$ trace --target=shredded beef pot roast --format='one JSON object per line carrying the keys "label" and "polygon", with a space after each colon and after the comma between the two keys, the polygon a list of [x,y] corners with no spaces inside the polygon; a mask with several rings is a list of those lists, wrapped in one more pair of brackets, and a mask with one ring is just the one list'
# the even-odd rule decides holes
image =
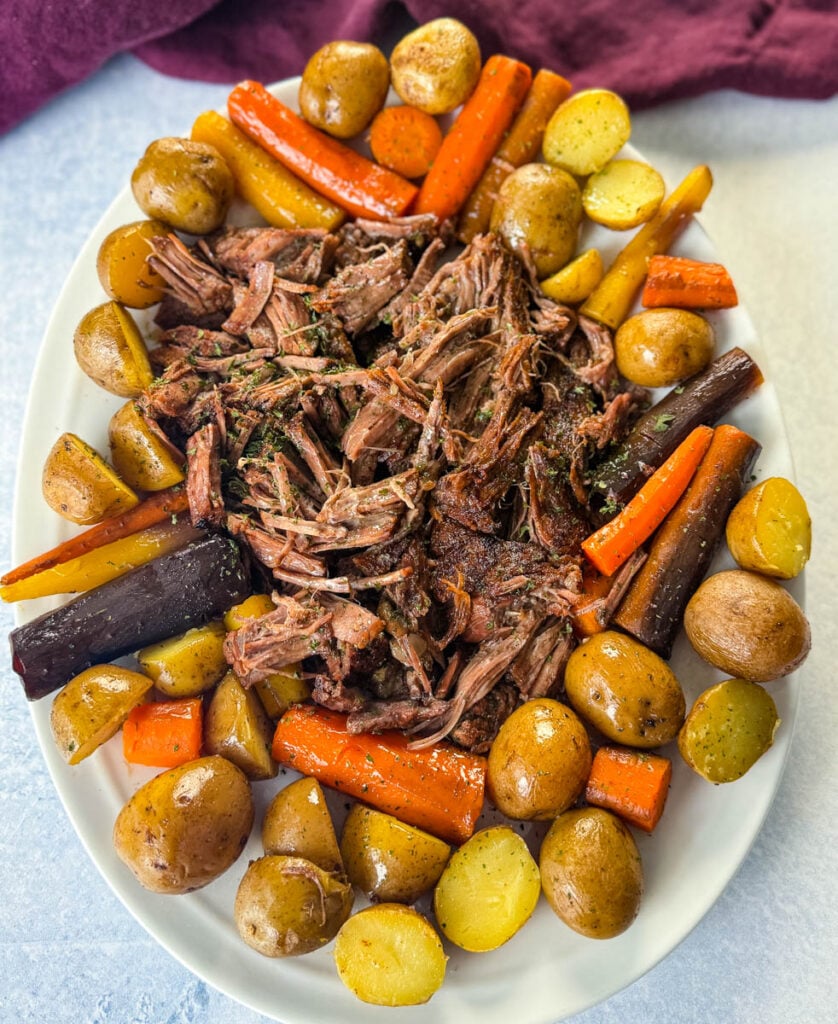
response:
{"label": "shredded beef pot roast", "polygon": [[162,343],[150,354],[160,376],[139,401],[146,419],[187,454],[187,494],[194,524],[227,530],[246,545],[277,607],[227,637],[226,657],[246,686],[300,660],[313,683],[313,700],[346,713],[351,730],[404,729],[420,747],[445,736],[477,752],[487,751],[500,725],[523,698],[558,694],[574,639],[569,615],[580,598],[580,543],[595,521],[588,500],[589,461],[626,433],[647,397],[618,380],[609,332],[541,295],[532,271],[493,234],[483,235],[447,263],[449,235],[425,215],[381,223],[358,220],[336,232],[231,227],[188,248],[173,237],[156,239],[150,260],[169,285],[158,316]]}

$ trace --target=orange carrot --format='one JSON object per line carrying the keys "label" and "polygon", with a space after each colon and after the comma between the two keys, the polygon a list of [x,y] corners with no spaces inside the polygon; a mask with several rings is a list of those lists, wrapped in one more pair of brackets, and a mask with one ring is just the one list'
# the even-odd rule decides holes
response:
{"label": "orange carrot", "polygon": [[397,732],[350,734],[347,729],[345,716],[314,705],[293,705],[282,717],[276,727],[272,748],[275,760],[346,794],[356,798],[453,843],[462,843],[472,835],[483,804],[486,764],[485,759],[449,744],[441,743],[420,751],[408,750],[409,739]]}
{"label": "orange carrot", "polygon": [[649,833],[653,831],[664,811],[672,770],[671,760],[658,755],[617,747],[602,747],[596,752],[587,784],[586,799],[589,804],[612,811],[629,823]]}
{"label": "orange carrot", "polygon": [[646,307],[673,306],[683,308],[698,308],[719,309],[735,307],[739,302],[731,276],[723,265],[668,255],[656,255],[650,259],[646,281],[642,294],[642,304]]}
{"label": "orange carrot", "polygon": [[463,107],[445,138],[434,164],[423,183],[414,207],[415,213],[434,213],[441,221],[456,215],[479,180],[498,147],[523,100],[532,81],[531,70],[527,65],[504,55],[494,55],[487,60],[474,91]]}
{"label": "orange carrot", "polygon": [[200,757],[202,738],[202,702],[200,698],[184,699],[138,705],[132,710],[123,726],[123,751],[125,760],[130,763],[163,768],[174,767]]}
{"label": "orange carrot", "polygon": [[577,635],[586,637],[602,631],[606,628],[606,623],[602,621],[599,611],[612,586],[612,578],[598,572],[590,562],[583,563],[581,592],[583,596],[582,602],[573,614],[573,626]]}
{"label": "orange carrot", "polygon": [[0,583],[5,586],[12,584],[57,565],[79,557],[85,553],[159,523],[189,508],[185,488],[178,486],[153,494],[128,511],[111,517],[29,561],[11,570],[0,579]]}
{"label": "orange carrot", "polygon": [[460,214],[457,238],[466,245],[476,236],[488,230],[493,205],[501,184],[514,169],[536,159],[540,153],[545,128],[554,111],[571,92],[571,83],[561,76],[545,68],[537,72],[520,110],[503,141],[467,201]]}
{"label": "orange carrot", "polygon": [[404,214],[417,194],[416,186],[386,168],[379,166],[350,148],[313,127],[273,96],[259,82],[245,81],[236,86],[228,96],[228,112],[232,121],[253,140],[308,184],[352,214],[361,217],[384,219]]}
{"label": "orange carrot", "polygon": [[713,436],[713,428],[701,425],[694,429],[647,481],[640,490],[616,516],[582,542],[582,549],[588,558],[599,571],[610,576],[648,539],[675,505],[687,487],[709,446]]}
{"label": "orange carrot", "polygon": [[442,144],[442,131],[436,119],[418,108],[404,105],[383,108],[376,116],[370,128],[369,142],[372,155],[378,163],[407,178],[422,178],[427,174],[435,159]]}

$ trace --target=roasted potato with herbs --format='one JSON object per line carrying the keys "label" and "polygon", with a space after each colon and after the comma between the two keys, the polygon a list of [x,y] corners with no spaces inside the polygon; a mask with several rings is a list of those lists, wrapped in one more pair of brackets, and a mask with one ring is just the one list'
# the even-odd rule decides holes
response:
{"label": "roasted potato with herbs", "polygon": [[270,753],[272,734],[271,723],[257,694],[252,690],[245,688],[233,672],[228,671],[213,692],[204,716],[204,749],[207,754],[216,754],[224,756],[238,766],[250,780],[263,780],[275,777],[279,768]]}
{"label": "roasted potato with herbs", "polygon": [[185,477],[183,456],[151,429],[139,410],[137,404],[132,400],[123,405],[112,417],[109,424],[109,442],[112,462],[117,472],[124,481],[137,490],[149,492],[167,489],[183,481]]}
{"label": "roasted potato with herbs", "polygon": [[403,823],[393,816],[356,803],[350,810],[343,827],[340,849],[347,875],[351,883],[371,899],[384,902],[413,903],[424,893],[435,886],[451,854],[451,849],[448,844],[424,831]]}
{"label": "roasted potato with herbs", "polygon": [[772,477],[750,489],[732,510],[726,525],[726,538],[729,550],[740,568],[757,572],[780,579],[794,579],[803,569],[811,553],[811,519],[804,499],[793,483],[784,478]]}
{"label": "roasted potato with herbs", "polygon": [[110,298],[130,308],[145,309],[159,302],[164,294],[166,281],[148,265],[147,258],[151,252],[151,238],[169,235],[171,227],[159,220],[144,220],[117,227],[104,239],[98,251],[96,267],[98,276],[103,289]]}
{"label": "roasted potato with herbs", "polygon": [[630,114],[624,100],[614,92],[599,87],[576,92],[563,102],[553,114],[545,130],[543,142],[543,155],[547,163],[578,177],[585,177],[602,169],[629,140],[631,132]]}
{"label": "roasted potato with herbs", "polygon": [[537,698],[526,702],[517,708],[502,725],[488,755],[487,788],[491,801],[508,817],[520,820],[545,820],[553,818],[571,805],[583,789],[591,768],[592,758],[590,743],[584,726],[572,709],[556,700],[545,698]]}
{"label": "roasted potato with herbs", "polygon": [[665,195],[665,184],[660,174],[652,166],[636,160],[612,160],[587,179],[582,194],[583,207],[589,219],[613,230],[626,230],[644,223],[652,217],[660,205]]}
{"label": "roasted potato with herbs", "polygon": [[603,277],[604,267],[601,255],[597,249],[588,249],[582,253],[551,276],[540,283],[541,290],[550,298],[559,303],[571,305],[578,305],[588,297]]}
{"label": "roasted potato with herbs", "polygon": [[223,757],[211,756],[197,759],[159,774],[137,790],[120,812],[115,823],[113,837],[116,852],[145,888],[157,893],[174,894],[189,892],[208,884],[230,867],[244,849],[253,823],[254,811],[250,785],[242,772]]}
{"label": "roasted potato with herbs", "polygon": [[708,320],[699,314],[688,310],[665,307],[657,307],[644,310],[627,319],[618,329],[614,338],[615,359],[618,370],[627,379],[644,387],[670,387],[705,369],[712,360],[715,349],[715,332]]}
{"label": "roasted potato with herbs", "polygon": [[683,723],[685,715],[685,699],[681,685],[669,666],[663,659],[630,636],[609,629],[589,638],[572,652],[565,669],[565,687],[568,699],[577,712],[609,740],[628,746],[645,749],[658,747],[674,739]]}
{"label": "roasted potato with herbs", "polygon": [[64,518],[79,525],[93,525],[112,515],[129,510],[138,504],[139,498],[117,475],[114,471],[94,449],[75,434],[65,432],[56,441],[46,459],[42,473],[42,494],[48,506]]}
{"label": "roasted potato with herbs", "polygon": [[510,248],[518,250],[527,246],[540,279],[555,273],[569,261],[575,252],[582,215],[581,193],[575,180],[563,170],[543,164],[530,163],[519,167],[506,177],[498,192],[493,208],[490,223],[491,231],[499,233]]}
{"label": "roasted potato with herbs", "polygon": [[133,708],[144,700],[153,683],[146,675],[115,665],[106,664],[92,666],[70,680],[58,694],[51,707],[50,726],[57,748],[66,762],[72,766],[78,764],[114,735],[124,722]]}
{"label": "roasted potato with herbs", "polygon": [[638,915],[643,889],[643,878],[640,854],[629,829],[617,816],[603,809],[590,807],[565,812],[554,821],[542,842],[539,861],[542,886],[546,899],[557,916],[575,931],[590,938],[607,939],[624,932]]}
{"label": "roasted potato with herbs", "polygon": [[418,911],[397,903],[383,903],[363,910],[348,919],[337,935],[333,953],[339,978],[359,999],[367,1003],[384,1006],[406,1006],[426,1003],[443,983],[447,959],[440,939],[430,923]]}
{"label": "roasted potato with herbs", "polygon": [[210,689],[223,678],[228,668],[223,649],[223,644],[226,632],[222,622],[210,622],[203,626],[191,629],[184,633],[144,648],[137,655],[137,659],[144,672],[151,677],[157,689],[171,698],[182,698],[198,696]]}
{"label": "roasted potato with herbs", "polygon": [[177,230],[196,235],[205,235],[223,226],[235,192],[234,176],[215,146],[185,138],[167,137],[152,141],[132,172],[131,188],[138,205],[148,217],[162,221]]}
{"label": "roasted potato with herbs", "polygon": [[390,59],[392,86],[403,102],[433,116],[450,113],[467,100],[476,86],[481,70],[481,53],[476,37],[465,25],[453,18],[443,17],[428,22],[406,35],[393,49]]}
{"label": "roasted potato with herbs", "polygon": [[509,940],[527,921],[535,908],[540,890],[539,870],[523,838],[509,826],[501,825],[484,829],[476,833],[452,855],[434,891],[434,910],[439,927],[447,938],[462,948],[472,952],[485,952],[496,948]]}
{"label": "roasted potato with herbs", "polygon": [[339,139],[349,139],[363,132],[385,103],[390,83],[390,70],[387,58],[374,44],[339,40],[328,43],[315,52],[306,64],[300,84],[298,101],[301,114],[309,123]]}
{"label": "roasted potato with herbs", "polygon": [[327,872],[304,858],[278,855],[267,855],[250,863],[240,883],[235,900],[234,915],[237,928],[243,940],[254,949],[267,957],[284,957],[300,955],[316,950],[332,940],[351,912],[354,899],[351,887],[342,876]]}
{"label": "roasted potato with herbs", "polygon": [[81,320],[74,333],[74,351],[76,359],[83,372],[102,388],[115,395],[132,398],[138,397],[152,382],[153,376],[145,343],[131,315],[118,303],[112,300],[91,309]]}
{"label": "roasted potato with herbs", "polygon": [[300,857],[312,862],[325,871],[344,873],[344,867],[333,823],[320,783],[313,778],[305,777],[290,784],[275,795],[265,813],[262,826],[262,844],[266,854]]}
{"label": "roasted potato with herbs", "polygon": [[798,604],[778,582],[747,570],[734,569],[717,573],[707,578],[699,587],[687,605],[684,616],[685,631],[696,652],[708,662],[729,675],[755,682],[766,682],[788,675],[805,660],[811,645],[811,634],[808,621]]}
{"label": "roasted potato with herbs", "polygon": [[698,697],[679,734],[678,745],[681,755],[691,768],[710,782],[717,784],[735,781],[744,775],[771,746],[780,721],[774,701],[761,685],[741,679],[729,679],[707,689]]}

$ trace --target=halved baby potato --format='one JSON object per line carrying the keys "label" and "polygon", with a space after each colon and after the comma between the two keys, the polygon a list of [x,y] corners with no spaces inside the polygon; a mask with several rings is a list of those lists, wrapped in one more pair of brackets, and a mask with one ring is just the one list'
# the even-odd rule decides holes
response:
{"label": "halved baby potato", "polygon": [[151,251],[150,240],[157,236],[167,236],[171,229],[160,220],[143,220],[121,226],[110,233],[101,244],[97,257],[97,271],[101,285],[110,298],[131,308],[146,309],[163,299],[166,281],[148,265],[147,258]]}
{"label": "halved baby potato", "polygon": [[109,424],[109,439],[112,462],[120,476],[133,487],[142,491],[159,491],[175,485],[184,479],[183,458],[176,455],[176,451],[151,429],[133,400],[123,405],[112,417]]}
{"label": "halved baby potato", "polygon": [[144,700],[152,685],[152,679],[142,674],[114,664],[92,666],[70,680],[56,697],[51,708],[50,723],[52,734],[59,752],[68,764],[77,765],[113,736],[122,725],[132,709]]}
{"label": "halved baby potato", "polygon": [[541,290],[550,298],[557,302],[570,305],[579,305],[591,294],[602,278],[604,273],[603,261],[598,250],[589,248],[582,253],[550,277],[540,283]]}
{"label": "halved baby potato", "polygon": [[548,123],[543,139],[543,155],[548,164],[561,168],[573,175],[583,177],[595,173],[605,166],[629,140],[631,129],[629,110],[622,98],[612,91],[601,88],[592,88],[573,94],[558,107]]}
{"label": "halved baby potato", "polygon": [[620,159],[609,161],[603,168],[589,177],[582,192],[583,207],[588,217],[593,221],[614,230],[626,230],[644,223],[654,215],[664,198],[665,184],[660,174],[651,165],[635,160]]}
{"label": "halved baby potato", "polygon": [[223,649],[226,631],[222,622],[211,622],[203,626],[191,629],[184,633],[143,649],[137,655],[137,659],[144,672],[150,676],[158,690],[172,698],[194,697],[210,689],[223,678],[228,668]]}
{"label": "halved baby potato", "polygon": [[67,432],[60,436],[47,456],[42,472],[42,494],[48,506],[64,518],[80,525],[92,525],[108,517],[132,508],[138,504],[139,499],[95,450],[75,434]]}
{"label": "halved baby potato", "polygon": [[290,784],[276,794],[266,810],[262,826],[262,843],[266,854],[301,857],[317,865],[325,871],[342,873],[344,868],[335,830],[319,781],[309,777],[304,777]]}
{"label": "halved baby potato", "polygon": [[146,347],[138,328],[132,317],[118,302],[111,300],[91,309],[81,320],[74,333],[74,353],[79,366],[94,382],[111,393],[124,397],[137,397],[151,384],[153,377]]}
{"label": "halved baby potato", "polygon": [[811,521],[805,500],[793,483],[784,478],[774,477],[767,479],[747,492],[732,511],[726,526],[726,539],[731,554],[740,567],[780,579],[792,579],[801,572],[809,558],[811,549]]}
{"label": "halved baby potato", "polygon": [[250,780],[263,780],[274,777],[279,769],[270,752],[272,733],[271,723],[256,693],[245,688],[233,672],[229,670],[214,691],[206,711],[204,722],[204,747],[207,754],[217,754],[225,757],[239,767]]}

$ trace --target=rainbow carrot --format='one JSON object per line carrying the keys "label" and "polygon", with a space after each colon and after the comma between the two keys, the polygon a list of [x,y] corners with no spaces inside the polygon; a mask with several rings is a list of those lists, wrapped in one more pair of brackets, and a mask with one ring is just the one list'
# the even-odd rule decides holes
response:
{"label": "rainbow carrot", "polygon": [[655,255],[649,261],[648,272],[641,299],[642,304],[646,307],[672,306],[682,308],[698,308],[717,309],[730,308],[738,305],[738,297],[730,273],[720,264],[667,255]]}
{"label": "rainbow carrot", "polygon": [[162,768],[174,767],[200,757],[202,738],[202,702],[199,697],[161,702],[144,704],[134,707],[123,725],[123,752],[126,762]]}
{"label": "rainbow carrot", "polygon": [[588,803],[614,812],[630,824],[651,833],[663,814],[672,772],[671,760],[661,756],[619,747],[603,747],[596,751],[586,789],[586,799]]}

